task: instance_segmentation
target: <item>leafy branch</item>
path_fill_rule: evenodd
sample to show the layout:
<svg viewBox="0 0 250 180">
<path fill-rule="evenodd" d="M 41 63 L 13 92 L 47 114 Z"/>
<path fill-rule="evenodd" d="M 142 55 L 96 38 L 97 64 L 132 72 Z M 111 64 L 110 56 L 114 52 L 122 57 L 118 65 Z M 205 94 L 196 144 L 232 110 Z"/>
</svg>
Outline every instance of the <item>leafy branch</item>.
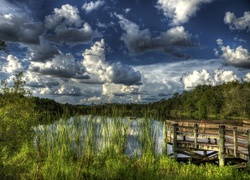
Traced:
<svg viewBox="0 0 250 180">
<path fill-rule="evenodd" d="M 1 50 L 4 51 L 9 54 L 9 50 L 7 49 L 7 45 L 5 41 L 0 40 L 0 52 Z"/>
</svg>

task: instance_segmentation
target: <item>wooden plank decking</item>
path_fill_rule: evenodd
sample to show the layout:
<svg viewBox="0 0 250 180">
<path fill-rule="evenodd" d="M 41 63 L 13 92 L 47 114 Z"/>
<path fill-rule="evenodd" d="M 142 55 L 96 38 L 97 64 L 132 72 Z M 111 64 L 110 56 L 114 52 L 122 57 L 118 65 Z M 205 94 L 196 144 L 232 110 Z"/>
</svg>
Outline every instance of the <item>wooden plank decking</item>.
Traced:
<svg viewBox="0 0 250 180">
<path fill-rule="evenodd" d="M 191 122 L 175 121 L 167 120 L 165 123 L 165 139 L 166 143 L 172 145 L 173 153 L 169 155 L 171 155 L 177 160 L 183 161 L 184 159 L 191 160 L 202 162 L 213 161 L 218 161 L 219 165 L 223 166 L 227 163 L 233 163 L 235 164 L 245 162 L 250 164 L 250 159 L 249 155 L 250 149 L 250 126 L 244 126 L 241 124 L 229 125 L 231 124 L 216 124 L 195 121 Z M 178 157 L 178 153 L 179 154 L 187 155 L 189 157 Z M 203 151 L 202 155 L 195 151 Z"/>
</svg>

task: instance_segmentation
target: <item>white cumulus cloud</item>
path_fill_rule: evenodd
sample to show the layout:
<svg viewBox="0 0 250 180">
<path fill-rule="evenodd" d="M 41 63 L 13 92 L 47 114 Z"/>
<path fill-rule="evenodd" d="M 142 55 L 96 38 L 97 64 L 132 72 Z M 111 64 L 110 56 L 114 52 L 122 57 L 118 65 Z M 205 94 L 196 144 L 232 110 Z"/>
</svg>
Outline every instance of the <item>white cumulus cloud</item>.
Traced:
<svg viewBox="0 0 250 180">
<path fill-rule="evenodd" d="M 156 6 L 158 9 L 163 11 L 164 15 L 172 20 L 172 25 L 179 25 L 188 22 L 190 17 L 194 16 L 199 9 L 202 4 L 206 3 L 210 3 L 214 0 L 158 0 L 157 2 L 157 6 Z"/>
<path fill-rule="evenodd" d="M 3 71 L 10 73 L 14 73 L 19 72 L 23 70 L 23 67 L 21 63 L 17 57 L 12 55 L 8 55 L 7 58 L 7 62 L 3 67 Z"/>
<path fill-rule="evenodd" d="M 219 85 L 225 83 L 236 81 L 239 81 L 240 80 L 234 72 L 235 71 L 229 70 L 216 69 L 215 71 L 214 69 L 214 74 L 212 75 L 213 79 L 213 84 L 211 85 Z"/>
<path fill-rule="evenodd" d="M 210 74 L 211 73 L 208 73 L 204 68 L 202 71 L 196 70 L 190 73 L 187 73 L 183 75 L 182 79 L 184 86 L 185 89 L 191 89 L 199 85 L 208 85 L 212 84 L 213 80 Z"/>
<path fill-rule="evenodd" d="M 29 86 L 27 87 L 35 89 L 40 88 L 50 88 L 55 87 L 60 85 L 58 84 L 60 84 L 58 79 L 50 78 L 51 77 L 42 76 L 38 74 L 36 74 L 30 71 L 26 71 L 24 74 L 23 78 L 26 83 L 26 86 Z"/>
<path fill-rule="evenodd" d="M 106 2 L 102 0 L 98 0 L 94 2 L 92 1 L 88 3 L 83 4 L 82 9 L 86 11 L 86 13 L 88 13 L 92 12 L 92 11 L 97 9 L 104 5 L 105 3 Z"/>
<path fill-rule="evenodd" d="M 78 96 L 81 95 L 81 89 L 77 87 L 67 84 L 63 84 L 55 93 L 55 94 L 64 95 Z"/>
<path fill-rule="evenodd" d="M 213 85 L 213 86 L 234 81 L 239 81 L 239 78 L 235 75 L 233 71 L 229 70 L 216 69 L 213 74 L 210 73 L 206 70 L 204 69 L 200 71 L 199 70 L 195 70 L 192 72 L 188 72 L 184 74 L 183 73 L 182 80 L 184 87 L 185 90 L 189 90 L 194 88 L 199 85 Z"/>
<path fill-rule="evenodd" d="M 229 25 L 229 28 L 232 30 L 242 30 L 247 29 L 249 32 L 250 28 L 250 11 L 246 11 L 248 12 L 244 12 L 244 16 L 242 17 L 237 18 L 234 13 L 230 12 L 226 12 L 224 18 L 224 23 Z"/>
<path fill-rule="evenodd" d="M 243 81 L 248 82 L 250 82 L 250 73 L 247 73 L 245 77 L 244 76 Z"/>
<path fill-rule="evenodd" d="M 103 38 L 102 40 L 97 42 L 89 49 L 85 50 L 86 51 L 82 54 L 84 58 L 83 63 L 84 66 L 89 73 L 97 76 L 101 82 L 108 83 L 106 82 L 111 83 L 129 85 L 140 84 L 141 82 L 141 75 L 139 71 L 135 71 L 132 67 L 119 63 L 114 63 L 110 64 L 106 62 L 105 53 L 105 44 Z"/>
<path fill-rule="evenodd" d="M 221 58 L 225 59 L 226 63 L 237 67 L 248 68 L 250 68 L 250 55 L 249 51 L 241 46 L 239 46 L 235 49 L 233 49 L 229 46 L 225 46 L 224 47 L 223 42 L 220 38 L 219 40 L 218 38 L 217 43 L 222 51 Z"/>
<path fill-rule="evenodd" d="M 127 15 L 131 10 L 131 8 L 127 8 L 124 10 Z"/>
<path fill-rule="evenodd" d="M 63 23 L 70 26 L 75 25 L 73 26 L 79 27 L 82 23 L 81 17 L 79 15 L 79 11 L 77 7 L 72 6 L 68 4 L 65 4 L 64 6 L 63 4 L 61 8 L 55 8 L 54 10 L 54 14 L 46 16 L 45 19 L 45 27 L 48 29 L 54 29 L 61 23 Z"/>
<path fill-rule="evenodd" d="M 102 97 L 104 101 L 106 99 L 107 102 L 118 102 L 123 103 L 128 102 L 133 99 L 133 102 L 138 102 L 139 99 L 138 99 L 140 95 L 139 90 L 139 86 L 135 85 L 128 86 L 120 84 L 109 83 L 105 83 L 104 85 L 103 83 L 103 88 Z"/>
</svg>

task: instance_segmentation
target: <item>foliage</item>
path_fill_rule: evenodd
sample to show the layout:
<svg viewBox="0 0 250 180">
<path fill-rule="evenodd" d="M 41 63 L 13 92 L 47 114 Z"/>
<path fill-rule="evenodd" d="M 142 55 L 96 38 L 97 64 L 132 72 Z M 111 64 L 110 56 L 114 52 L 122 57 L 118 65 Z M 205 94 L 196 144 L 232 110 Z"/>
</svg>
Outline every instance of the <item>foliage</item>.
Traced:
<svg viewBox="0 0 250 180">
<path fill-rule="evenodd" d="M 163 99 L 157 102 L 144 104 L 130 103 L 132 104 L 124 104 L 110 103 L 97 105 L 93 105 L 88 107 L 79 105 L 75 107 L 80 114 L 87 114 L 110 115 L 108 116 L 118 115 L 124 117 L 128 116 L 135 117 L 152 117 L 163 120 L 168 118 L 169 119 L 228 119 L 236 117 L 246 118 L 250 117 L 250 83 L 244 82 L 245 83 L 234 82 L 223 84 L 218 86 L 204 85 L 199 85 L 193 90 L 189 92 L 185 91 L 181 94 L 177 93 L 173 94 L 172 98 L 167 99 Z"/>
<path fill-rule="evenodd" d="M 24 88 L 25 83 L 22 79 L 22 72 L 17 74 L 13 80 L 14 82 L 13 86 L 9 86 L 5 80 L 1 82 L 2 86 L 1 90 L 0 107 L 0 148 L 7 147 L 10 152 L 17 150 L 21 147 L 22 143 L 30 139 L 33 132 L 31 127 L 35 124 L 39 114 L 35 110 L 35 104 L 33 100 L 29 91 Z"/>
<path fill-rule="evenodd" d="M 93 105 L 90 107 L 78 108 L 80 113 L 91 114 L 108 115 L 112 116 L 113 115 L 127 116 L 138 117 L 152 117 L 163 120 L 168 118 L 169 119 L 214 119 L 219 120 L 221 119 L 250 118 L 250 83 L 248 82 L 241 83 L 236 81 L 237 82 L 231 82 L 216 86 L 206 85 L 199 85 L 194 89 L 190 91 L 184 91 L 182 94 L 176 93 L 169 99 L 163 99 L 157 102 L 142 104 L 130 103 L 132 104 L 119 104 L 113 103 L 97 105 Z"/>
<path fill-rule="evenodd" d="M 9 50 L 7 49 L 7 45 L 5 41 L 0 40 L 0 52 L 1 50 L 7 52 L 5 53 L 9 53 Z"/>
<path fill-rule="evenodd" d="M 250 83 L 246 82 L 242 83 L 238 82 L 231 82 L 217 86 L 205 85 L 200 85 L 191 91 L 185 91 L 181 94 L 177 93 L 173 94 L 172 98 L 167 99 L 163 99 L 157 102 L 144 104 L 130 103 L 132 104 L 123 104 L 111 103 L 89 106 L 81 105 L 61 104 L 50 99 L 45 99 L 37 97 L 31 97 L 35 103 L 35 107 L 36 111 L 42 113 L 42 118 L 38 119 L 40 123 L 50 123 L 49 119 L 52 117 L 56 120 L 64 114 L 68 114 L 68 116 L 83 114 L 107 115 L 112 116 L 119 116 L 124 117 L 128 116 L 133 117 L 153 117 L 160 120 L 169 119 L 215 119 L 219 120 L 221 119 L 250 118 Z M 8 89 L 4 92 L 7 93 Z"/>
<path fill-rule="evenodd" d="M 97 129 L 89 123 L 88 137 L 83 137 L 77 133 L 76 135 L 83 138 L 87 138 L 87 143 L 79 143 L 76 147 L 77 149 L 81 147 L 87 151 L 81 151 L 81 153 L 72 153 L 72 148 L 68 148 L 69 138 L 69 133 L 73 133 L 72 128 L 68 131 L 64 131 L 63 127 L 57 129 L 60 134 L 52 133 L 53 139 L 45 128 L 40 127 L 44 134 L 41 135 L 41 141 L 37 141 L 36 146 L 32 146 L 25 143 L 20 150 L 14 154 L 11 158 L 7 158 L 6 154 L 8 154 L 5 149 L 2 151 L 3 157 L 3 161 L 2 168 L 0 170 L 1 179 L 101 179 L 156 179 L 174 179 L 178 180 L 185 179 L 204 179 L 208 180 L 225 179 L 240 180 L 249 179 L 250 175 L 244 171 L 240 172 L 235 167 L 231 166 L 220 167 L 209 164 L 199 166 L 191 164 L 181 164 L 164 155 L 155 155 L 150 146 L 143 146 L 146 148 L 141 156 L 126 156 L 123 151 L 120 151 L 114 148 L 118 141 L 112 141 L 118 138 L 121 138 L 119 134 L 121 124 L 117 123 L 112 133 L 111 145 L 106 150 L 100 151 L 91 151 L 95 149 L 98 149 L 93 141 L 95 138 L 94 133 Z M 140 133 L 146 133 L 150 131 L 147 127 L 147 123 L 144 123 Z M 96 124 L 96 122 L 90 119 L 90 123 Z M 143 139 L 147 141 L 148 136 L 145 135 Z M 63 125 L 64 120 L 58 123 Z M 76 127 L 82 128 L 76 123 Z M 54 145 L 50 145 L 52 139 Z"/>
<path fill-rule="evenodd" d="M 7 148 L 2 149 L 1 156 L 2 154 L 1 163 L 2 161 L 2 166 L 0 169 L 0 178 L 3 179 L 32 179 L 29 177 L 35 177 L 36 167 L 37 169 L 36 156 L 36 149 L 33 147 L 28 143 L 24 143 L 20 149 L 15 152 L 14 151 L 12 156 L 10 156 Z"/>
<path fill-rule="evenodd" d="M 138 140 L 142 149 L 140 153 L 135 153 L 130 156 L 126 155 L 125 151 L 128 144 L 126 134 L 130 129 L 128 125 L 124 125 L 122 120 L 119 117 L 129 116 L 160 117 L 205 119 L 214 118 L 219 119 L 236 117 L 250 117 L 250 83 L 245 83 L 233 82 L 217 86 L 197 86 L 194 90 L 180 94 L 175 93 L 172 98 L 162 100 L 158 102 L 145 104 L 109 104 L 95 105 L 90 107 L 77 105 L 61 104 L 49 99 L 43 99 L 36 97 L 32 97 L 30 92 L 25 89 L 25 83 L 22 79 L 22 71 L 15 76 L 13 85 L 10 87 L 6 81 L 1 81 L 0 108 L 0 179 L 198 179 L 250 179 L 250 175 L 244 171 L 240 172 L 235 168 L 231 166 L 219 167 L 209 164 L 198 166 L 191 164 L 180 164 L 164 155 L 155 154 L 154 138 L 154 134 L 150 128 L 150 121 L 145 120 L 140 124 Z M 33 132 L 33 127 L 41 123 L 45 119 L 53 118 L 53 120 L 58 118 L 57 114 L 61 115 L 65 112 L 64 119 L 59 122 L 66 122 L 67 117 L 78 114 L 99 114 L 112 116 L 114 118 L 111 122 L 115 127 L 111 129 L 108 121 L 102 118 L 102 122 L 105 124 L 104 129 L 100 130 L 99 122 L 92 119 L 86 123 L 79 121 L 74 121 L 74 125 L 77 129 L 71 128 L 66 124 L 39 126 L 43 132 Z M 109 139 L 104 140 L 105 147 L 100 150 L 96 140 L 100 138 L 102 134 L 109 135 Z M 57 133 L 47 131 L 57 129 Z M 84 143 L 80 142 L 84 138 Z M 68 133 L 75 134 L 72 136 Z"/>
</svg>

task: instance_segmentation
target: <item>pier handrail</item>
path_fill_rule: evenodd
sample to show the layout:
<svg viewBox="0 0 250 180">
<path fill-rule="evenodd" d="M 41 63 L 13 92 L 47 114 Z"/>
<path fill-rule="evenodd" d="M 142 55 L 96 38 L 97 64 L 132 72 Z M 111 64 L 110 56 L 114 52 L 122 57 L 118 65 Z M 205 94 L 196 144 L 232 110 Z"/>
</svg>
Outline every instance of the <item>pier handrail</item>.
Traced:
<svg viewBox="0 0 250 180">
<path fill-rule="evenodd" d="M 250 150 L 250 126 L 237 126 L 228 124 L 210 123 L 203 121 L 198 122 L 196 121 L 176 121 L 168 120 L 165 122 L 166 128 L 166 139 L 167 143 L 169 143 L 173 145 L 174 158 L 178 157 L 176 151 L 180 151 L 180 148 L 185 149 L 191 148 L 197 150 L 201 149 L 212 150 L 218 151 L 219 165 L 224 167 L 225 163 L 225 157 L 229 155 L 238 158 L 244 159 L 250 163 L 250 156 L 249 158 Z M 203 139 L 202 143 L 199 139 Z M 207 143 L 203 141 L 207 139 Z M 211 139 L 213 139 L 213 144 Z"/>
</svg>

